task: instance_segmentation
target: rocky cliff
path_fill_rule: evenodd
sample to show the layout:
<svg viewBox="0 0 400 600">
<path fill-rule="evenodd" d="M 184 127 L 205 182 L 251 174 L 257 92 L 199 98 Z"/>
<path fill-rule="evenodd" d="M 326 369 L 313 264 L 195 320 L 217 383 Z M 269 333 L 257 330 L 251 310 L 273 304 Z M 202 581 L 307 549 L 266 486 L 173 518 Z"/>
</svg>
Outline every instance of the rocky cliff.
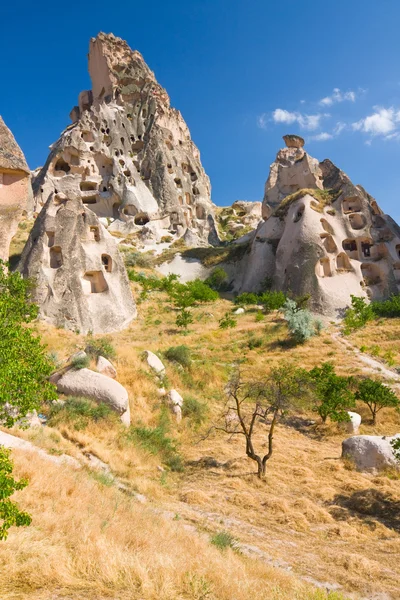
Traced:
<svg viewBox="0 0 400 600">
<path fill-rule="evenodd" d="M 400 230 L 396 223 L 380 209 L 377 203 L 361 186 L 353 184 L 345 173 L 328 160 L 320 162 L 308 155 L 303 148 L 304 140 L 297 136 L 285 136 L 286 147 L 278 152 L 277 158 L 271 166 L 265 190 L 263 205 L 263 221 L 253 233 L 249 250 L 237 271 L 236 288 L 242 291 L 257 291 L 267 279 L 274 288 L 289 291 L 296 295 L 310 294 L 312 309 L 325 315 L 338 316 L 343 308 L 350 304 L 350 294 L 375 299 L 383 298 L 400 290 Z"/>
<path fill-rule="evenodd" d="M 21 219 L 23 212 L 28 210 L 28 206 L 32 195 L 30 183 L 30 172 L 24 156 L 11 132 L 5 124 L 0 115 L 0 259 L 7 261 L 9 257 L 9 251 L 10 243 L 17 230 L 18 224 Z"/>
<path fill-rule="evenodd" d="M 97 216 L 83 204 L 79 194 L 72 192 L 67 196 L 60 192 L 51 195 L 37 218 L 21 257 L 19 269 L 24 276 L 35 280 L 34 299 L 40 307 L 40 318 L 57 326 L 83 333 L 104 333 L 116 331 L 125 328 L 136 315 L 136 308 L 132 296 L 124 264 L 117 247 L 116 241 L 100 222 Z"/>
<path fill-rule="evenodd" d="M 167 233 L 180 237 L 188 230 L 193 233 L 192 238 L 202 243 L 218 243 L 214 222 L 214 207 L 210 198 L 210 182 L 201 164 L 199 151 L 191 139 L 189 130 L 179 111 L 171 107 L 167 91 L 160 86 L 139 52 L 131 50 L 125 41 L 110 34 L 101 33 L 90 41 L 89 56 L 89 69 L 93 90 L 80 92 L 78 105 L 71 112 L 72 125 L 68 126 L 53 146 L 45 166 L 39 171 L 33 183 L 37 212 L 44 206 L 52 193 L 78 194 L 84 204 L 99 217 L 104 217 L 103 223 L 112 230 L 128 233 L 137 231 L 155 241 Z"/>
</svg>

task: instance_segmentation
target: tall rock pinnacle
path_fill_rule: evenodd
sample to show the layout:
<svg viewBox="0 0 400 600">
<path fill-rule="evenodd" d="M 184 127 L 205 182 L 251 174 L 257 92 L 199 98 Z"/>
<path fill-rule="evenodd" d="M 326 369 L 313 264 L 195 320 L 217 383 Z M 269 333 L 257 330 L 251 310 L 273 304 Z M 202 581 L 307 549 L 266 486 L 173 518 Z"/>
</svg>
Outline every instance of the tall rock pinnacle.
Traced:
<svg viewBox="0 0 400 600">
<path fill-rule="evenodd" d="M 70 112 L 73 123 L 62 133 L 60 138 L 52 147 L 48 160 L 37 176 L 34 185 L 37 210 L 41 208 L 53 192 L 78 193 L 84 203 L 99 217 L 108 217 L 111 229 L 127 233 L 137 231 L 156 239 L 167 230 L 179 237 L 188 229 L 203 243 L 216 241 L 213 205 L 210 198 L 210 182 L 201 165 L 199 151 L 191 139 L 189 130 L 179 111 L 171 107 L 167 92 L 160 86 L 139 52 L 131 50 L 125 41 L 110 34 L 101 33 L 90 41 L 89 68 L 93 90 L 80 92 L 78 105 Z"/>
</svg>

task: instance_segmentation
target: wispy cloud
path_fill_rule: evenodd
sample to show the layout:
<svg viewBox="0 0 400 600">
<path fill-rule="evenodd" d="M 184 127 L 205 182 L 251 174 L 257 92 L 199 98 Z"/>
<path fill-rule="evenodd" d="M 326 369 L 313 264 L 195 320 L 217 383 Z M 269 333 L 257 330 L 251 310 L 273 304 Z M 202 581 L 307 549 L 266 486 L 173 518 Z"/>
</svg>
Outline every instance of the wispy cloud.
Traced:
<svg viewBox="0 0 400 600">
<path fill-rule="evenodd" d="M 332 94 L 321 99 L 318 103 L 322 106 L 328 106 L 345 101 L 355 102 L 357 94 L 351 90 L 346 92 L 342 92 L 339 88 L 334 88 Z"/>
<path fill-rule="evenodd" d="M 361 131 L 369 134 L 372 136 L 382 136 L 389 140 L 395 137 L 400 123 L 400 110 L 394 109 L 393 107 L 387 108 L 376 106 L 372 114 L 352 124 L 352 128 L 357 131 Z"/>
<path fill-rule="evenodd" d="M 272 121 L 276 123 L 280 123 L 291 124 L 296 123 L 303 129 L 312 131 L 320 128 L 321 120 L 326 117 L 330 115 L 321 113 L 309 115 L 298 112 L 292 112 L 279 108 L 278 108 L 273 111 L 272 116 Z"/>
<path fill-rule="evenodd" d="M 315 135 L 308 138 L 310 142 L 311 141 L 326 141 L 331 139 L 334 137 L 333 134 L 331 134 L 327 132 L 322 132 L 320 133 Z"/>
</svg>

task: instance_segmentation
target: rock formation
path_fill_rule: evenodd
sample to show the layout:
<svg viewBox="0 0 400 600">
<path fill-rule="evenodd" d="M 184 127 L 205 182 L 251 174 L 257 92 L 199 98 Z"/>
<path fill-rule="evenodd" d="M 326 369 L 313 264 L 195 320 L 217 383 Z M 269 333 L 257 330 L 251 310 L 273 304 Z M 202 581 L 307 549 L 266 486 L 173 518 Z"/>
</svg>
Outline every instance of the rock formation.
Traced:
<svg viewBox="0 0 400 600">
<path fill-rule="evenodd" d="M 27 210 L 29 200 L 31 195 L 30 176 L 30 172 L 23 154 L 11 132 L 7 127 L 0 115 L 0 259 L 7 261 L 9 257 L 9 251 L 10 243 L 17 230 L 18 224 L 20 222 L 23 212 Z"/>
<path fill-rule="evenodd" d="M 237 271 L 236 288 L 241 291 L 258 291 L 267 277 L 273 288 L 291 292 L 296 295 L 311 294 L 311 309 L 322 314 L 337 316 L 343 308 L 349 305 L 351 294 L 373 299 L 384 298 L 400 290 L 400 229 L 394 221 L 382 212 L 377 203 L 361 186 L 353 184 L 345 173 L 327 159 L 320 163 L 303 150 L 304 140 L 296 136 L 285 136 L 286 148 L 279 151 L 276 160 L 272 165 L 266 186 L 263 207 L 264 220 L 253 233 L 249 250 Z"/>
<path fill-rule="evenodd" d="M 213 215 L 214 207 L 210 198 L 210 182 L 201 165 L 199 151 L 191 139 L 189 130 L 179 111 L 171 107 L 167 92 L 160 86 L 139 52 L 131 50 L 125 41 L 110 34 L 101 33 L 90 41 L 89 68 L 93 90 L 80 92 L 78 105 L 71 112 L 72 125 L 68 126 L 54 145 L 45 165 L 38 173 L 33 184 L 37 211 L 45 204 L 52 193 L 62 192 L 68 196 L 73 192 L 78 193 L 83 202 L 111 229 L 126 233 L 140 231 L 146 226 L 144 234 L 156 240 L 167 233 L 182 236 L 188 228 L 203 242 L 218 242 Z"/>
<path fill-rule="evenodd" d="M 355 467 L 361 471 L 377 471 L 392 468 L 399 468 L 399 464 L 394 454 L 391 442 L 399 438 L 400 434 L 392 436 L 377 436 L 365 435 L 355 436 L 347 439 L 342 442 L 342 457 L 347 458 L 354 462 Z"/>
<path fill-rule="evenodd" d="M 32 278 L 36 283 L 34 299 L 39 305 L 41 318 L 55 325 L 85 333 L 103 333 L 124 329 L 136 315 L 136 308 L 132 296 L 124 264 L 114 239 L 101 224 L 97 216 L 85 206 L 77 193 L 71 190 L 68 197 L 61 193 L 51 194 L 41 212 L 37 218 L 21 257 L 19 268 L 23 275 Z"/>
</svg>

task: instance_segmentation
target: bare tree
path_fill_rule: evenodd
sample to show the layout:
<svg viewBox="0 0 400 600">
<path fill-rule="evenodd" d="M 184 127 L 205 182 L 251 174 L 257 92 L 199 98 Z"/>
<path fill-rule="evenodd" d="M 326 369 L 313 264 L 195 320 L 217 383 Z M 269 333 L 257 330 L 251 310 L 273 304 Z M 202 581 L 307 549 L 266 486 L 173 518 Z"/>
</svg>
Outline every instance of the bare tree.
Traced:
<svg viewBox="0 0 400 600">
<path fill-rule="evenodd" d="M 272 368 L 266 377 L 259 381 L 244 379 L 240 366 L 235 369 L 226 387 L 227 403 L 223 416 L 225 420 L 224 426 L 218 426 L 214 428 L 232 435 L 244 435 L 245 441 L 246 455 L 257 463 L 257 476 L 262 479 L 265 475 L 267 461 L 271 458 L 273 451 L 273 443 L 275 428 L 280 416 L 289 410 L 306 406 L 309 398 L 309 380 L 307 372 L 290 364 L 284 366 Z M 267 429 L 267 450 L 264 454 L 255 449 L 255 435 L 260 425 Z"/>
</svg>

